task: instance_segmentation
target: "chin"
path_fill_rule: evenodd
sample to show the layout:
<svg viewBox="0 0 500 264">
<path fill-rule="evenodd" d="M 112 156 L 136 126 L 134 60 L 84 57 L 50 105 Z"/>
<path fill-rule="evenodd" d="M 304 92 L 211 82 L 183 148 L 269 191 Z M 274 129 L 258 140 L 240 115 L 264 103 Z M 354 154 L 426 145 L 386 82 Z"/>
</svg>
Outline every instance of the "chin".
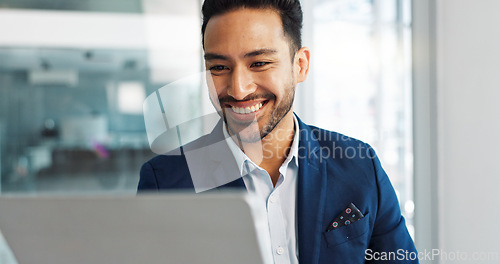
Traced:
<svg viewBox="0 0 500 264">
<path fill-rule="evenodd" d="M 225 122 L 228 126 L 231 135 L 233 136 L 235 135 L 238 140 L 239 141 L 249 143 L 255 143 L 260 141 L 261 139 L 261 133 L 262 133 L 260 125 L 256 122 L 252 122 L 248 124 L 242 125 L 237 124 L 230 122 Z"/>
</svg>

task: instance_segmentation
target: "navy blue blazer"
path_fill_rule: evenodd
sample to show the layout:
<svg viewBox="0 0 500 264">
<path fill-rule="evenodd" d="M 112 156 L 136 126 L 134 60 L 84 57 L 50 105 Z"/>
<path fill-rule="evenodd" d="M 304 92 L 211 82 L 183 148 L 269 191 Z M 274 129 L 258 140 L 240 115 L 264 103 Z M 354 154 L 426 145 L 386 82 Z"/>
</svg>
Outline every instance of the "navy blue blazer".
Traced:
<svg viewBox="0 0 500 264">
<path fill-rule="evenodd" d="M 304 264 L 329 263 L 349 264 L 356 263 L 370 263 L 379 259 L 387 259 L 378 263 L 417 263 L 415 246 L 408 232 L 400 210 L 396 194 L 373 149 L 367 144 L 341 134 L 306 125 L 299 120 L 299 167 L 297 189 L 297 236 L 299 251 L 299 262 Z M 141 169 L 138 191 L 181 189 L 194 189 L 187 163 L 181 147 L 180 155 L 160 155 L 145 163 Z M 330 224 L 350 203 L 354 203 L 364 215 L 362 219 L 331 231 L 327 231 Z M 220 187 L 225 188 L 229 187 L 246 188 L 241 177 Z M 210 134 L 196 141 L 205 141 L 224 140 L 219 136 L 210 138 Z M 216 165 L 216 154 L 205 158 Z M 221 130 L 218 124 L 213 131 Z"/>
</svg>

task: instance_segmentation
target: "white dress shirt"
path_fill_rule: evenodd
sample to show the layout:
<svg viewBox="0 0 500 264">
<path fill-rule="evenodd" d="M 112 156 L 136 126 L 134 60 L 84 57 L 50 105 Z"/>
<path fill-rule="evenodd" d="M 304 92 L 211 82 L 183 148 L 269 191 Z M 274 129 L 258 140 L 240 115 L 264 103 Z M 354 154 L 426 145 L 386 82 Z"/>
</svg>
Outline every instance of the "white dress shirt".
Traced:
<svg viewBox="0 0 500 264">
<path fill-rule="evenodd" d="M 234 156 L 245 184 L 248 191 L 256 193 L 262 199 L 266 206 L 266 210 L 274 262 L 277 264 L 285 263 L 298 264 L 298 247 L 296 235 L 296 196 L 298 169 L 298 153 L 299 135 L 298 131 L 299 125 L 295 115 L 294 117 L 295 132 L 289 154 L 279 169 L 280 174 L 276 186 L 273 186 L 270 175 L 247 157 L 231 138 L 228 134 L 224 125 L 223 131 L 228 145 Z"/>
</svg>

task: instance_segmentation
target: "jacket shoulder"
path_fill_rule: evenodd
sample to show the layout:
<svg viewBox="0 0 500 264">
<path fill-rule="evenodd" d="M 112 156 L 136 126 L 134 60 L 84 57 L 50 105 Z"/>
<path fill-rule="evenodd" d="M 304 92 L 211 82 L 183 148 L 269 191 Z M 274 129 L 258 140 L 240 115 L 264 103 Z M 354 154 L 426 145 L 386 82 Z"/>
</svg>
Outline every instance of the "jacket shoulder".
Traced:
<svg viewBox="0 0 500 264">
<path fill-rule="evenodd" d="M 194 189 L 186 160 L 184 155 L 171 155 L 163 154 L 155 157 L 143 164 L 140 172 L 140 176 L 138 188 L 138 191 L 180 189 Z"/>
<path fill-rule="evenodd" d="M 342 151 L 346 154 L 352 154 L 353 158 L 360 156 L 360 151 L 365 152 L 373 152 L 372 147 L 368 144 L 358 139 L 336 132 L 327 130 L 313 126 L 308 126 L 311 132 L 312 136 L 319 144 L 322 148 L 326 148 L 332 151 Z"/>
</svg>

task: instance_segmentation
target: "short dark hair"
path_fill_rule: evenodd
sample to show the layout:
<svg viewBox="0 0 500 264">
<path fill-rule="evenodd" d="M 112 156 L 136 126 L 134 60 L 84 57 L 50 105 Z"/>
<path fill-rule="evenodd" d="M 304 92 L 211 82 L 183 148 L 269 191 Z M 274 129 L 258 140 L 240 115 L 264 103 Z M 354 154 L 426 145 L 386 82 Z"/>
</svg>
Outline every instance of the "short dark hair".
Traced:
<svg viewBox="0 0 500 264">
<path fill-rule="evenodd" d="M 231 11 L 242 8 L 264 9 L 269 8 L 278 12 L 280 16 L 285 35 L 290 38 L 290 47 L 293 52 L 292 54 L 302 47 L 301 38 L 301 33 L 303 18 L 303 14 L 299 0 L 205 0 L 202 7 L 203 22 L 202 27 L 202 44 L 204 48 L 204 35 L 207 24 L 211 17 L 224 14 Z"/>
</svg>

